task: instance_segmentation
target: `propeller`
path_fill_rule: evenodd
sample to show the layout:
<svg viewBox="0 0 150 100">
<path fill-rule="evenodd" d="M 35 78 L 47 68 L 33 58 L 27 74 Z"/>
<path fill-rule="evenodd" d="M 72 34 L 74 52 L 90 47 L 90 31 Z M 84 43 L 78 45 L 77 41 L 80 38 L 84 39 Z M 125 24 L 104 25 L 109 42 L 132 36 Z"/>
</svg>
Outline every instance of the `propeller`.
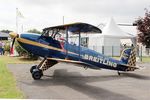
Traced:
<svg viewBox="0 0 150 100">
<path fill-rule="evenodd" d="M 12 44 L 12 48 L 14 44 L 16 38 L 14 38 Z"/>
<path fill-rule="evenodd" d="M 11 54 L 13 54 L 13 46 L 17 37 L 19 36 L 17 33 L 11 32 L 9 34 L 12 39 L 13 39 L 10 51 Z"/>
</svg>

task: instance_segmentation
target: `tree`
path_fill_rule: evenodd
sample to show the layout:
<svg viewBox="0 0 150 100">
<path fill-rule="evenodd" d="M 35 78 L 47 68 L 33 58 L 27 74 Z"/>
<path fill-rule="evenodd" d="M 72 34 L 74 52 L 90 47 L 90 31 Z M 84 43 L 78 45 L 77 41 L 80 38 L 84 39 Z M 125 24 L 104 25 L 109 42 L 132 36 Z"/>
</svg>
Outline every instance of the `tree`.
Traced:
<svg viewBox="0 0 150 100">
<path fill-rule="evenodd" d="M 20 56 L 28 56 L 28 52 L 21 47 L 18 42 L 15 42 L 15 48 L 19 55 Z"/>
<path fill-rule="evenodd" d="M 19 56 L 24 56 L 25 58 L 29 58 L 33 60 L 36 60 L 40 57 L 36 55 L 34 55 L 32 54 L 21 47 L 18 42 L 15 42 L 15 46 L 17 53 L 18 51 Z"/>
<path fill-rule="evenodd" d="M 0 32 L 8 33 L 12 32 L 9 30 L 1 30 Z"/>
<path fill-rule="evenodd" d="M 146 48 L 150 48 L 150 11 L 147 10 L 149 9 L 145 9 L 145 16 L 144 17 L 140 17 L 134 22 L 137 24 L 138 36 L 138 42 L 139 42 L 146 46 Z"/>
<path fill-rule="evenodd" d="M 41 32 L 36 29 L 32 29 L 27 31 L 28 32 L 41 34 L 43 33 Z"/>
</svg>

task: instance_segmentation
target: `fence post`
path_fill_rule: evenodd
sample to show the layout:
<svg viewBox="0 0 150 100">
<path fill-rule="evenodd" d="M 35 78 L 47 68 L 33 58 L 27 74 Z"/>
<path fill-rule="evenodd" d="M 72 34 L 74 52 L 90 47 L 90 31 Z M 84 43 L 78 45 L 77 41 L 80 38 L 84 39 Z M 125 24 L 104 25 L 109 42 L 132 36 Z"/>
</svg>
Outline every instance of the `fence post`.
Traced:
<svg viewBox="0 0 150 100">
<path fill-rule="evenodd" d="M 113 51 L 114 47 L 112 45 L 112 56 L 113 58 L 113 54 L 114 50 Z"/>
<path fill-rule="evenodd" d="M 102 54 L 104 54 L 104 46 L 102 46 Z"/>
</svg>

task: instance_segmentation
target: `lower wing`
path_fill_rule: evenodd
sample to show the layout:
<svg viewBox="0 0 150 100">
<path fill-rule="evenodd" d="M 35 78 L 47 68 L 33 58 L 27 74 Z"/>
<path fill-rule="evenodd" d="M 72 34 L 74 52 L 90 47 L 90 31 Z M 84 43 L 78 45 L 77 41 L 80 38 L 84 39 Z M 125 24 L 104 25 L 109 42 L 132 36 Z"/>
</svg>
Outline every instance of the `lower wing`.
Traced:
<svg viewBox="0 0 150 100">
<path fill-rule="evenodd" d="M 90 64 L 84 62 L 71 60 L 66 59 L 52 58 L 46 58 L 49 60 L 54 60 L 58 62 L 69 63 L 81 66 L 82 67 L 96 69 L 100 69 L 100 68 Z"/>
</svg>

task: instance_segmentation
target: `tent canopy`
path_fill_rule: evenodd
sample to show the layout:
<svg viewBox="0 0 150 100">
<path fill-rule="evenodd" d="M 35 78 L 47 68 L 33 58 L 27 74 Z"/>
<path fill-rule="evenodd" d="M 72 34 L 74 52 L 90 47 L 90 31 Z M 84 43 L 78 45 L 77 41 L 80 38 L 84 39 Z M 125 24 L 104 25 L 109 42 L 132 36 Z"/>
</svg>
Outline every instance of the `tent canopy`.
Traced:
<svg viewBox="0 0 150 100">
<path fill-rule="evenodd" d="M 116 23 L 115 22 L 113 18 L 110 18 L 110 19 L 104 28 L 101 35 L 107 37 L 114 37 L 122 39 L 123 37 L 123 39 L 126 38 L 131 38 L 135 37 L 135 36 L 127 33 L 120 29 Z"/>
</svg>

